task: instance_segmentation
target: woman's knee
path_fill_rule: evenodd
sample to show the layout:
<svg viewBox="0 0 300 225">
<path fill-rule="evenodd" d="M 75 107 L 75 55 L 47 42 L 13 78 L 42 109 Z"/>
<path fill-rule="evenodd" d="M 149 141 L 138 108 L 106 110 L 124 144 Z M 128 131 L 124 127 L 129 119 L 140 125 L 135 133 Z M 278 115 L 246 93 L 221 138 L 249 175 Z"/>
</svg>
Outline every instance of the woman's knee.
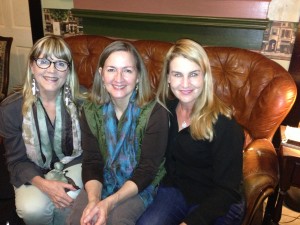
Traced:
<svg viewBox="0 0 300 225">
<path fill-rule="evenodd" d="M 59 225 L 65 224 L 66 217 L 69 212 L 68 208 L 61 209 L 57 209 L 47 195 L 40 191 L 39 189 L 32 185 L 23 185 L 18 188 L 15 188 L 15 195 L 16 211 L 19 217 L 22 218 L 27 225 L 50 225 L 54 224 Z"/>
<path fill-rule="evenodd" d="M 19 203 L 16 207 L 16 211 L 18 215 L 18 216 L 24 220 L 26 224 L 30 225 L 31 224 L 39 224 L 43 225 L 50 224 L 52 223 L 53 217 L 54 206 L 49 201 L 48 204 L 38 204 L 36 201 L 35 203 L 30 201 L 27 202 Z"/>
<path fill-rule="evenodd" d="M 171 225 L 180 223 L 187 213 L 188 208 L 184 199 L 181 193 L 176 188 L 168 187 L 160 187 L 155 197 L 153 202 L 146 210 L 138 220 L 136 225 L 164 225 L 166 224 Z"/>
<path fill-rule="evenodd" d="M 142 215 L 138 220 L 136 223 L 136 225 L 163 225 L 165 224 L 161 224 L 161 221 L 157 215 L 150 213 L 146 211 L 147 213 Z"/>
<path fill-rule="evenodd" d="M 135 225 L 137 220 L 143 212 L 144 212 L 145 208 L 144 204 L 141 198 L 137 195 L 116 206 L 109 214 L 107 224 L 110 225 L 119 225 L 124 224 L 131 225 Z"/>
<path fill-rule="evenodd" d="M 15 188 L 15 193 L 16 197 L 15 199 L 16 207 L 16 211 L 19 217 L 24 219 L 25 220 L 27 219 L 26 218 L 35 220 L 40 221 L 38 220 L 44 221 L 48 217 L 52 217 L 54 208 L 54 206 L 50 199 L 47 196 L 34 186 L 30 185 L 23 185 L 19 188 Z"/>
<path fill-rule="evenodd" d="M 161 205 L 152 204 L 154 205 L 150 205 L 137 221 L 136 224 L 137 225 L 164 225 L 169 224 L 167 225 L 175 224 L 171 221 L 173 221 L 172 212 L 169 210 L 164 210 L 159 206 Z"/>
</svg>

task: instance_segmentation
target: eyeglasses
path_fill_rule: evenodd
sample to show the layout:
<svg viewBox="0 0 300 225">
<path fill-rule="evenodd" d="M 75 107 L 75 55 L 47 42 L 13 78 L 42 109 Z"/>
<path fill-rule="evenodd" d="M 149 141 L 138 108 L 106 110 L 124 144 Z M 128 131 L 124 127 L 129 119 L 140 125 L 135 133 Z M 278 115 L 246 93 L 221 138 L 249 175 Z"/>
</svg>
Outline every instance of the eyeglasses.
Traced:
<svg viewBox="0 0 300 225">
<path fill-rule="evenodd" d="M 37 58 L 33 60 L 35 61 L 37 66 L 42 69 L 48 69 L 53 62 L 54 66 L 58 71 L 63 72 L 67 70 L 70 64 L 68 62 L 64 61 L 51 61 L 45 58 Z"/>
</svg>

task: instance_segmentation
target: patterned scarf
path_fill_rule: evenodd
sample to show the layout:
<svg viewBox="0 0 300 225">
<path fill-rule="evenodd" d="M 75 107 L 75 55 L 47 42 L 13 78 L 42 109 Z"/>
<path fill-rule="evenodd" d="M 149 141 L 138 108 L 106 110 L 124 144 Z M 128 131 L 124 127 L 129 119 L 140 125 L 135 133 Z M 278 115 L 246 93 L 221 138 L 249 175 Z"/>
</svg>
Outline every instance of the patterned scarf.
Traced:
<svg viewBox="0 0 300 225">
<path fill-rule="evenodd" d="M 32 107 L 31 106 L 23 118 L 22 133 L 23 139 L 26 147 L 26 151 L 28 158 L 32 160 L 35 164 L 42 168 L 46 169 L 50 169 L 52 159 L 54 151 L 62 164 L 67 164 L 82 153 L 81 144 L 81 136 L 79 122 L 78 118 L 77 109 L 75 105 L 69 98 L 65 98 L 64 101 L 66 107 L 71 117 L 72 124 L 73 144 L 73 151 L 71 156 L 65 156 L 62 151 L 62 129 L 64 129 L 64 125 L 62 124 L 62 120 L 61 113 L 62 115 L 61 104 L 62 94 L 60 93 L 56 100 L 56 110 L 55 127 L 53 143 L 53 150 L 50 140 L 46 123 L 46 115 L 42 105 L 40 101 L 36 101 L 37 114 L 37 118 L 38 122 L 35 121 Z M 40 138 L 39 140 L 37 129 L 37 125 L 40 132 Z"/>
<path fill-rule="evenodd" d="M 128 106 L 118 125 L 115 112 L 114 107 L 112 102 L 108 103 L 103 106 L 103 112 L 105 127 L 105 131 L 108 154 L 106 163 L 104 167 L 104 185 L 102 196 L 104 198 L 116 192 L 131 176 L 133 171 L 137 164 L 136 157 L 138 149 L 138 139 L 135 132 L 137 120 L 140 114 L 140 108 L 136 106 L 135 101 L 136 93 L 134 92 L 129 101 Z"/>
</svg>

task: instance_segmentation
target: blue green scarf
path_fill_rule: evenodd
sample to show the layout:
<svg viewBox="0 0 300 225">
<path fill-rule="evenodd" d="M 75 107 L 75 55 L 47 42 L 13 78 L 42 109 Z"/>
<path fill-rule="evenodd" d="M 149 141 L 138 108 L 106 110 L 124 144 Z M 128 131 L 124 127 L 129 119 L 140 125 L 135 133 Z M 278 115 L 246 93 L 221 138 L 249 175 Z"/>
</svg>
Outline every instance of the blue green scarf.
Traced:
<svg viewBox="0 0 300 225">
<path fill-rule="evenodd" d="M 140 114 L 140 108 L 136 106 L 135 102 L 135 98 L 136 94 L 133 94 L 130 99 L 128 106 L 122 117 L 122 121 L 118 124 L 123 126 L 118 128 L 114 107 L 112 102 L 107 103 L 103 107 L 103 112 L 105 127 L 105 131 L 107 147 L 108 154 L 106 164 L 104 168 L 104 183 L 103 196 L 105 197 L 115 192 L 120 189 L 124 182 L 130 178 L 131 174 L 137 163 L 136 158 L 138 147 L 138 141 L 135 134 L 135 131 L 137 120 Z"/>
<path fill-rule="evenodd" d="M 131 97 L 127 108 L 118 125 L 113 104 L 111 101 L 103 106 L 103 112 L 106 142 L 108 154 L 106 163 L 104 167 L 104 183 L 102 193 L 102 198 L 105 198 L 119 190 L 127 180 L 131 177 L 134 170 L 137 165 L 139 146 L 139 142 L 136 133 L 137 122 L 141 112 L 141 109 L 135 104 L 136 97 L 136 93 L 134 92 Z M 154 186 L 150 184 L 140 195 L 146 206 L 152 201 Z"/>
</svg>

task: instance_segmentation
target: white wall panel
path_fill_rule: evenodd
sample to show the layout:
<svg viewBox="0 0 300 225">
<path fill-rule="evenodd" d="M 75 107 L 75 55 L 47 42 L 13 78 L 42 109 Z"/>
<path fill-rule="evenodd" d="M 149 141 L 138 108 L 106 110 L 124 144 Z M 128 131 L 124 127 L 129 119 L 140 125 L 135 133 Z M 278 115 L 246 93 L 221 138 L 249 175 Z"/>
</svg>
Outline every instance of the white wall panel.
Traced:
<svg viewBox="0 0 300 225">
<path fill-rule="evenodd" d="M 13 41 L 11 50 L 10 65 L 10 73 L 9 88 L 9 92 L 16 86 L 23 84 L 23 78 L 25 73 L 27 56 L 32 46 L 32 39 L 30 21 L 28 0 L 0 0 L 0 35 L 13 37 Z"/>
<path fill-rule="evenodd" d="M 268 17 L 270 20 L 285 21 L 293 22 L 297 22 L 299 21 L 300 11 L 300 0 L 272 0 L 270 4 L 268 13 Z"/>
</svg>

